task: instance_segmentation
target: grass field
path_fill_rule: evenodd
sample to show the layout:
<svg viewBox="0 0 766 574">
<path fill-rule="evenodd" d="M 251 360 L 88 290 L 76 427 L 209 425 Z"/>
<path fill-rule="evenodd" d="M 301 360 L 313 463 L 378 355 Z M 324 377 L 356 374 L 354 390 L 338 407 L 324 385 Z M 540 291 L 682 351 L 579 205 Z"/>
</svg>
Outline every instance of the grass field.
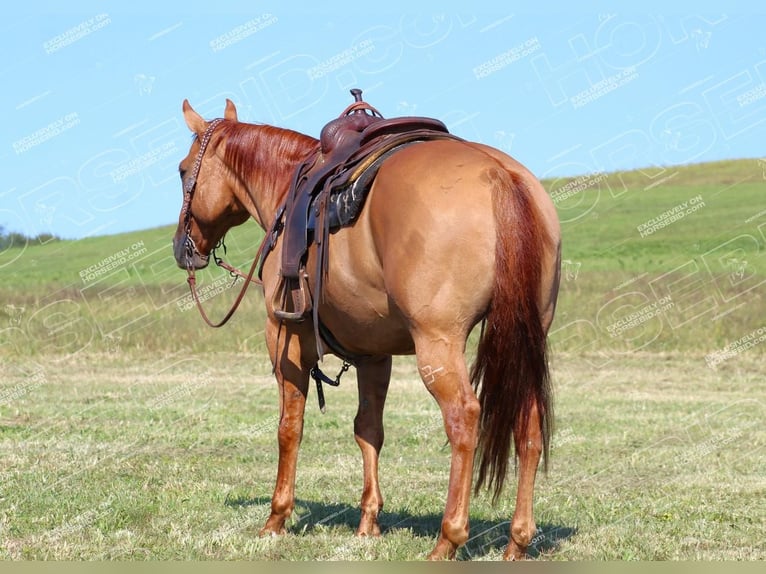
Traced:
<svg viewBox="0 0 766 574">
<path fill-rule="evenodd" d="M 277 395 L 262 342 L 262 296 L 254 289 L 230 325 L 220 330 L 207 329 L 188 301 L 183 272 L 175 267 L 169 245 L 172 227 L 121 235 L 25 246 L 0 253 L 0 554 L 5 559 L 423 559 L 437 536 L 446 490 L 449 456 L 437 408 L 419 380 L 411 358 L 397 358 L 386 414 L 386 442 L 381 459 L 381 481 L 386 504 L 381 520 L 384 536 L 376 541 L 354 538 L 361 487 L 361 460 L 352 433 L 356 394 L 352 370 L 339 389 L 327 390 L 328 413 L 321 416 L 311 395 L 298 475 L 298 503 L 287 537 L 261 540 L 256 535 L 268 512 L 276 466 Z M 544 560 L 766 559 L 765 365 L 766 313 L 766 198 L 762 165 L 754 159 L 544 182 L 560 212 L 564 241 L 562 289 L 551 339 L 557 421 L 549 473 L 537 482 L 536 517 L 539 529 L 531 555 Z M 471 539 L 458 556 L 464 559 L 499 559 L 506 541 L 515 488 L 512 484 L 497 507 L 484 494 L 473 500 Z M 228 277 L 212 270 L 202 274 L 212 315 L 222 314 L 234 296 Z M 228 243 L 230 261 L 245 266 L 254 253 L 261 233 L 249 224 L 231 234 Z"/>
</svg>

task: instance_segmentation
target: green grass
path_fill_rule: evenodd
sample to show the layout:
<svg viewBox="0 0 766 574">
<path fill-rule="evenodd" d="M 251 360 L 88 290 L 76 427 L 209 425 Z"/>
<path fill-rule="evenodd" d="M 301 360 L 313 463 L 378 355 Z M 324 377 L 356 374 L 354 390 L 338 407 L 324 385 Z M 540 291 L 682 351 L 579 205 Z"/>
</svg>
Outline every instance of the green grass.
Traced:
<svg viewBox="0 0 766 574">
<path fill-rule="evenodd" d="M 710 265 L 712 274 L 728 272 L 728 267 L 715 260 L 716 253 L 705 255 L 722 243 L 740 235 L 752 235 L 762 243 L 766 237 L 758 228 L 766 219 L 766 200 L 761 169 L 756 162 L 740 160 L 667 169 L 663 177 L 675 176 L 662 185 L 647 189 L 654 181 L 635 172 L 609 175 L 603 182 L 557 203 L 563 226 L 565 242 L 565 258 L 582 262 L 584 268 L 593 271 L 616 271 L 628 274 L 668 270 L 693 258 Z M 697 211 L 642 238 L 637 227 L 687 201 L 696 199 Z M 554 196 L 569 180 L 549 182 L 547 187 Z M 766 275 L 766 266 L 755 266 L 761 276 Z M 747 250 L 749 245 L 744 242 L 742 246 Z"/>
<path fill-rule="evenodd" d="M 177 268 L 173 258 L 171 244 L 174 228 L 169 226 L 139 232 L 11 249 L 0 255 L 0 267 L 4 280 L 0 289 L 0 324 L 9 328 L 0 331 L 0 348 L 22 355 L 90 353 L 203 351 L 224 348 L 229 350 L 252 351 L 262 349 L 262 338 L 258 336 L 265 316 L 258 287 L 254 287 L 227 329 L 216 331 L 206 329 L 191 301 L 184 271 Z M 205 302 L 213 318 L 225 314 L 241 285 L 241 279 L 236 283 L 222 270 L 213 266 L 197 273 L 201 295 L 207 287 L 225 287 L 224 292 Z M 228 250 L 227 261 L 240 266 L 249 266 L 248 257 L 253 257 L 263 234 L 253 223 L 234 230 L 227 241 Z M 114 258 L 123 264 L 109 267 Z"/>
<path fill-rule="evenodd" d="M 255 535 L 268 514 L 276 467 L 277 395 L 263 341 L 263 300 L 253 288 L 231 323 L 219 331 L 207 328 L 186 299 L 185 273 L 175 267 L 170 246 L 173 226 L 132 233 L 8 249 L 0 255 L 0 555 L 5 558 L 96 559 L 420 559 L 430 552 L 438 532 L 446 489 L 449 457 L 437 408 L 418 379 L 412 358 L 397 358 L 386 414 L 386 441 L 380 470 L 385 503 L 381 540 L 355 540 L 362 463 L 351 431 L 356 399 L 352 370 L 339 389 L 327 389 L 328 413 L 320 416 L 311 392 L 298 478 L 298 504 L 286 538 L 263 540 Z M 544 559 L 764 559 L 764 373 L 766 301 L 766 198 L 762 168 L 754 159 L 602 176 L 581 180 L 545 181 L 562 218 L 564 272 L 551 341 L 557 423 L 550 473 L 537 483 L 536 514 L 539 532 L 531 555 Z M 465 559 L 500 558 L 513 508 L 514 480 L 509 489 L 497 507 L 483 494 L 471 505 L 472 537 L 458 557 Z M 227 260 L 244 267 L 254 255 L 262 232 L 250 223 L 230 233 Z M 697 210 L 642 237 L 640 227 L 698 196 Z M 204 303 L 214 317 L 223 315 L 237 292 L 229 288 Z M 224 272 L 209 269 L 200 274 L 202 285 L 230 284 Z M 113 256 L 123 253 L 127 259 L 101 274 Z"/>
<path fill-rule="evenodd" d="M 223 354 L 214 360 L 174 356 L 156 360 L 101 359 L 86 367 L 72 359 L 45 371 L 45 380 L 3 409 L 0 427 L 3 466 L 0 557 L 30 559 L 355 559 L 408 560 L 425 558 L 436 539 L 446 490 L 449 460 L 438 411 L 409 361 L 398 361 L 385 418 L 387 437 L 381 460 L 382 489 L 386 499 L 380 540 L 355 539 L 361 483 L 361 459 L 351 432 L 356 400 L 353 374 L 337 389 L 327 390 L 328 414 L 320 414 L 311 393 L 299 466 L 296 512 L 283 539 L 258 539 L 257 532 L 267 517 L 276 466 L 277 390 L 268 374 L 253 375 L 250 356 Z M 566 354 L 554 360 L 558 421 L 549 474 L 538 480 L 536 511 L 539 534 L 532 555 L 546 559 L 763 559 L 764 473 L 764 405 L 754 399 L 762 385 L 760 363 L 748 359 L 715 372 L 684 356 L 635 355 L 611 369 L 594 370 L 588 359 Z M 496 507 L 484 493 L 472 505 L 472 538 L 458 556 L 462 559 L 498 559 L 507 539 L 515 481 Z M 12 384 L 23 384 L 34 364 L 24 360 L 3 365 L 1 375 Z"/>
</svg>

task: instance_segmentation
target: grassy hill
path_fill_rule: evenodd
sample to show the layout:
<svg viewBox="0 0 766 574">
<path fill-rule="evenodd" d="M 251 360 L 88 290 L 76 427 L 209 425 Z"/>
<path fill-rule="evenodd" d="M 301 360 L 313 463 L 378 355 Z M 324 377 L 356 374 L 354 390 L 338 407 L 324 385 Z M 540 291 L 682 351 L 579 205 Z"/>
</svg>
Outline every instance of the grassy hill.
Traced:
<svg viewBox="0 0 766 574">
<path fill-rule="evenodd" d="M 641 349 L 714 351 L 745 336 L 762 326 L 766 272 L 766 189 L 763 164 L 756 160 L 740 160 L 550 180 L 544 182 L 559 211 L 564 241 L 562 289 L 552 340 L 560 350 L 600 353 L 633 351 Z M 174 225 L 131 233 L 13 248 L 0 253 L 0 326 L 0 348 L 13 353 L 151 350 L 209 350 L 223 348 L 252 351 L 263 320 L 261 300 L 256 288 L 230 326 L 218 332 L 204 328 L 194 309 L 189 310 L 184 272 L 176 268 L 170 246 Z M 229 261 L 247 266 L 263 233 L 252 222 L 233 231 L 227 239 Z M 226 309 L 236 292 L 229 289 L 207 302 L 214 316 Z M 202 285 L 226 283 L 226 274 L 215 268 L 202 273 Z"/>
</svg>

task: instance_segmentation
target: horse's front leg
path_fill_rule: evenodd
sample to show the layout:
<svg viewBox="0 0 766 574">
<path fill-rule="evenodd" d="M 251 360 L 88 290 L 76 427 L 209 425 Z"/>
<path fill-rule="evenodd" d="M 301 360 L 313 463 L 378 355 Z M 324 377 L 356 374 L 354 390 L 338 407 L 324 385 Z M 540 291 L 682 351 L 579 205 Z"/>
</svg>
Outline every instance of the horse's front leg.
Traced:
<svg viewBox="0 0 766 574">
<path fill-rule="evenodd" d="M 275 369 L 279 392 L 280 418 L 278 430 L 279 458 L 276 483 L 271 506 L 271 513 L 260 533 L 262 535 L 284 534 L 286 521 L 292 513 L 295 502 L 295 483 L 298 453 L 303 431 L 304 413 L 309 383 L 309 370 L 316 362 L 317 358 L 313 340 L 306 332 L 307 326 L 301 324 L 297 326 L 285 325 L 280 329 L 277 321 L 269 320 L 266 330 L 267 344 Z"/>
<path fill-rule="evenodd" d="M 384 441 L 383 418 L 383 411 L 390 380 L 392 360 L 390 356 L 380 358 L 366 359 L 357 364 L 357 373 L 359 397 L 358 409 L 354 422 L 355 439 L 361 450 L 363 459 L 363 491 L 361 501 L 361 518 L 356 534 L 360 536 L 380 536 L 380 528 L 378 522 L 378 515 L 383 506 L 383 498 L 380 490 L 378 476 L 378 459 Z"/>
</svg>

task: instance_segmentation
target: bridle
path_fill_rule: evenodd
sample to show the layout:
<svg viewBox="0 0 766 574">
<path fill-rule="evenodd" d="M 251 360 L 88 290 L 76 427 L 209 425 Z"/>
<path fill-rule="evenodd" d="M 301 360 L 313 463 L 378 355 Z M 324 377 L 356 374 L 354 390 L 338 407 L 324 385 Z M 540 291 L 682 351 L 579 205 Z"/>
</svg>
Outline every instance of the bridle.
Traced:
<svg viewBox="0 0 766 574">
<path fill-rule="evenodd" d="M 234 278 L 243 277 L 245 281 L 237 297 L 226 315 L 218 323 L 213 323 L 206 314 L 197 293 L 195 271 L 193 264 L 195 256 L 207 262 L 210 256 L 201 254 L 191 236 L 191 204 L 200 170 L 203 157 L 208 146 L 214 131 L 224 120 L 220 117 L 210 122 L 200 140 L 200 146 L 191 171 L 191 175 L 184 184 L 184 198 L 182 206 L 182 212 L 184 224 L 184 243 L 186 260 L 187 280 L 193 300 L 194 300 L 203 319 L 210 326 L 216 328 L 223 326 L 232 317 L 242 300 L 250 283 L 262 284 L 259 278 L 253 278 L 259 262 L 263 244 L 259 250 L 247 275 L 224 261 L 215 254 L 218 247 L 223 247 L 225 252 L 225 245 L 222 238 L 211 251 L 216 265 L 228 271 Z"/>
</svg>

